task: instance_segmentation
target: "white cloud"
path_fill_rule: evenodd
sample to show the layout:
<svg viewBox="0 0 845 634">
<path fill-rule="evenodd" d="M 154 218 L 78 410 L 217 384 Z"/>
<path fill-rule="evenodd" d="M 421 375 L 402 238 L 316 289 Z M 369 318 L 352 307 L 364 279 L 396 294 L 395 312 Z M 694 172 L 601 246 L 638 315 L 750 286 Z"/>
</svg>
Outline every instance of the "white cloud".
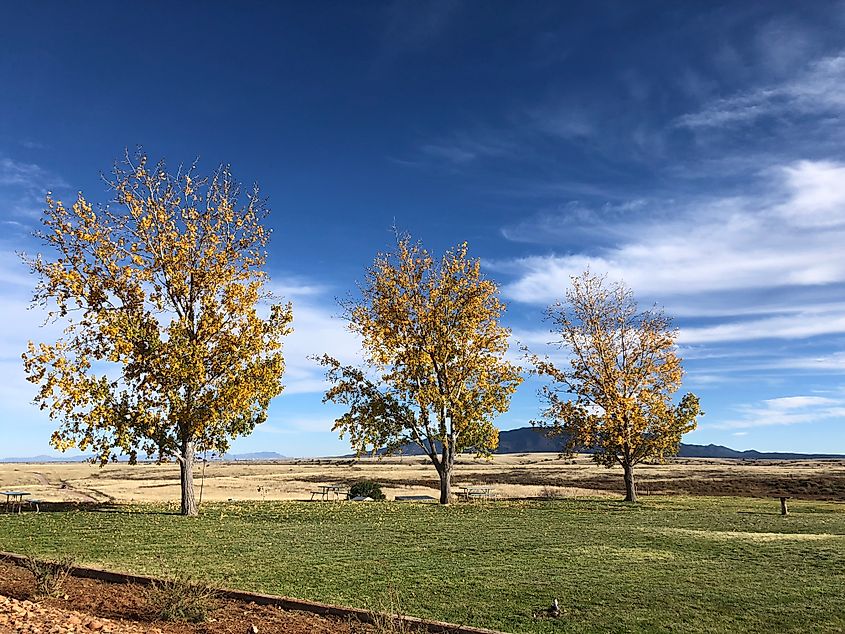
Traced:
<svg viewBox="0 0 845 634">
<path fill-rule="evenodd" d="M 271 421 L 256 427 L 256 432 L 262 433 L 286 435 L 293 435 L 303 433 L 331 433 L 334 422 L 331 416 L 327 416 L 314 418 L 300 417 L 295 416 L 291 417 L 273 418 Z"/>
<path fill-rule="evenodd" d="M 0 236 L 0 242 L 13 243 L 19 248 L 31 240 L 31 232 L 36 228 L 37 220 L 44 208 L 44 199 L 47 191 L 65 191 L 69 185 L 60 177 L 39 165 L 12 159 L 0 154 L 0 224 L 4 230 Z"/>
<path fill-rule="evenodd" d="M 790 339 L 803 338 L 840 333 L 845 333 L 845 311 L 816 311 L 810 310 L 787 315 L 751 320 L 746 320 L 706 327 L 684 327 L 680 328 L 679 342 L 683 344 L 740 341 L 771 338 L 776 339 Z"/>
<path fill-rule="evenodd" d="M 65 180 L 39 165 L 15 160 L 4 156 L 0 156 L 0 202 L 3 208 L 4 220 L 9 221 L 12 215 L 29 219 L 40 214 L 46 192 L 50 190 L 63 189 L 69 187 Z"/>
<path fill-rule="evenodd" d="M 804 409 L 812 407 L 826 406 L 840 404 L 837 400 L 825 397 L 813 396 L 791 396 L 787 397 L 779 397 L 763 401 L 770 410 L 789 411 Z"/>
<path fill-rule="evenodd" d="M 806 337 L 822 334 L 845 332 L 845 305 L 830 301 L 824 289 L 845 281 L 845 163 L 801 161 L 766 171 L 757 177 L 758 194 L 687 202 L 657 201 L 645 206 L 638 204 L 637 213 L 608 224 L 608 232 L 616 238 L 612 245 L 563 255 L 533 255 L 513 260 L 488 262 L 488 266 L 501 273 L 515 275 L 517 279 L 503 286 L 504 295 L 517 301 L 543 305 L 562 298 L 571 278 L 587 268 L 608 274 L 611 280 L 623 280 L 639 298 L 664 304 L 674 314 L 701 315 L 748 315 L 757 319 L 686 328 L 682 333 L 684 343 L 769 337 Z M 601 230 L 603 216 L 578 212 L 577 231 Z M 545 240 L 550 219 L 541 214 L 534 229 L 540 243 Z M 788 293 L 807 287 L 805 302 L 796 304 Z M 518 224 L 518 238 L 525 241 L 531 233 L 528 224 Z M 670 218 L 666 210 L 673 207 L 676 213 Z M 572 220 L 564 215 L 562 227 Z"/>
<path fill-rule="evenodd" d="M 576 235 L 593 241 L 620 240 L 626 235 L 626 223 L 639 212 L 647 208 L 648 204 L 645 200 L 635 200 L 617 204 L 605 204 L 598 208 L 594 208 L 577 201 L 572 201 L 549 210 L 544 210 L 532 217 L 501 228 L 501 234 L 507 239 L 514 242 L 535 243 L 553 243 L 571 239 Z"/>
<path fill-rule="evenodd" d="M 845 418 L 845 399 L 837 399 L 814 396 L 800 395 L 769 399 L 753 404 L 744 405 L 737 408 L 739 415 L 735 418 L 724 420 L 710 426 L 716 429 L 738 429 L 769 426 L 782 426 L 815 423 Z"/>
<path fill-rule="evenodd" d="M 831 351 L 824 354 L 813 356 L 798 356 L 775 360 L 770 363 L 769 367 L 775 369 L 791 369 L 812 371 L 833 372 L 838 372 L 845 373 L 845 351 Z"/>
<path fill-rule="evenodd" d="M 693 372 L 685 373 L 684 382 L 685 387 L 708 387 L 716 385 L 723 385 L 735 382 L 735 378 L 725 374 L 716 374 Z"/>
<path fill-rule="evenodd" d="M 7 186 L 39 187 L 48 180 L 48 173 L 41 167 L 35 164 L 27 163 L 16 161 L 6 157 L 0 157 L 0 185 Z"/>
<path fill-rule="evenodd" d="M 346 329 L 346 322 L 335 316 L 341 311 L 332 300 L 321 302 L 303 299 L 293 300 L 294 332 L 284 341 L 284 351 L 286 363 L 286 371 L 283 381 L 286 386 L 284 394 L 323 392 L 326 388 L 322 367 L 307 357 L 327 353 L 345 363 L 360 361 L 360 344 L 358 339 Z"/>
<path fill-rule="evenodd" d="M 479 159 L 510 155 L 519 148 L 519 143 L 511 130 L 499 130 L 479 127 L 462 131 L 445 136 L 430 143 L 423 144 L 419 149 L 425 157 L 439 164 L 445 162 L 455 166 L 467 164 Z"/>
<path fill-rule="evenodd" d="M 28 295 L 34 288 L 35 282 L 35 278 L 29 274 L 27 265 L 23 262 L 18 254 L 11 250 L 0 250 L 0 281 L 7 290 L 13 290 L 15 295 Z"/>
<path fill-rule="evenodd" d="M 269 290 L 275 295 L 288 300 L 295 298 L 302 298 L 319 296 L 328 292 L 330 288 L 325 285 L 315 283 L 312 281 L 300 278 L 287 276 L 277 280 L 272 278 L 268 286 Z"/>
<path fill-rule="evenodd" d="M 24 139 L 19 143 L 25 148 L 31 150 L 42 150 L 47 149 L 47 145 L 39 141 L 32 139 Z"/>
<path fill-rule="evenodd" d="M 788 200 L 775 209 L 790 225 L 801 227 L 826 228 L 840 226 L 845 223 L 845 166 L 829 161 L 800 161 L 782 169 L 788 190 L 793 193 Z"/>
<path fill-rule="evenodd" d="M 692 129 L 711 128 L 748 123 L 767 116 L 792 115 L 820 115 L 840 113 L 845 107 L 845 54 L 839 54 L 817 60 L 806 66 L 802 72 L 784 82 L 763 87 L 711 102 L 700 111 L 683 115 L 676 120 L 676 126 Z"/>
</svg>

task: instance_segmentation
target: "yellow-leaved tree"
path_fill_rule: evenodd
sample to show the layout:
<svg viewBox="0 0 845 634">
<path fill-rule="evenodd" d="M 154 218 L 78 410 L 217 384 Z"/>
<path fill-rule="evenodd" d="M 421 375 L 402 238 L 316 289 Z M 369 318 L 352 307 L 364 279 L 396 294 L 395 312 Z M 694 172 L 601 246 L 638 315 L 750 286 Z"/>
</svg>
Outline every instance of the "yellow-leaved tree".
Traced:
<svg viewBox="0 0 845 634">
<path fill-rule="evenodd" d="M 606 277 L 585 272 L 573 278 L 565 302 L 552 305 L 547 311 L 547 319 L 553 324 L 552 332 L 560 338 L 554 343 L 570 354 L 569 367 L 558 367 L 547 357 L 528 355 L 538 374 L 550 377 L 553 383 L 542 388 L 541 394 L 547 405 L 539 425 L 563 437 L 568 452 L 584 449 L 592 451 L 593 460 L 607 467 L 622 465 L 627 501 L 635 502 L 637 498 L 634 476 L 634 466 L 647 458 L 660 460 L 677 452 L 682 435 L 696 428 L 696 418 L 702 414 L 698 398 L 692 393 L 685 394 L 676 405 L 672 399 L 680 387 L 683 371 L 675 344 L 677 333 L 662 310 L 639 311 L 631 290 L 621 283 L 607 284 Z"/>
<path fill-rule="evenodd" d="M 446 252 L 439 261 L 407 236 L 397 236 L 396 252 L 378 255 L 360 290 L 362 296 L 343 305 L 350 330 L 360 336 L 366 358 L 364 367 L 345 366 L 327 354 L 319 359 L 326 368 L 330 387 L 323 399 L 348 406 L 349 410 L 336 421 L 334 429 L 350 436 L 353 448 L 359 453 L 383 449 L 390 454 L 409 444 L 418 445 L 436 468 L 440 481 L 440 503 L 447 504 L 451 496 L 451 476 L 457 453 L 468 449 L 485 456 L 498 446 L 498 431 L 493 424 L 494 417 L 508 409 L 511 395 L 522 380 L 519 367 L 505 360 L 510 331 L 498 323 L 505 306 L 499 299 L 497 285 L 481 276 L 479 260 L 468 257 L 466 243 Z"/>
<path fill-rule="evenodd" d="M 40 386 L 35 401 L 62 425 L 52 435 L 52 445 L 63 451 L 73 446 L 92 453 L 102 465 L 124 454 L 134 464 L 140 451 L 161 461 L 175 459 L 180 465 L 181 513 L 197 515 L 193 478 L 194 455 L 199 449 L 223 453 L 234 436 L 248 434 L 265 419 L 270 400 L 281 393 L 284 368 L 282 341 L 292 322 L 291 305 L 272 304 L 263 317 L 259 307 L 274 300 L 266 287 L 265 261 L 268 233 L 261 224 L 269 211 L 256 188 L 244 193 L 225 165 L 206 177 L 197 176 L 195 167 L 170 175 L 162 161 L 152 166 L 145 155 L 127 156 L 116 165 L 108 182 L 115 196 L 112 205 L 96 208 L 80 194 L 70 208 L 49 194 L 40 237 L 50 253 L 24 258 L 38 278 L 33 302 L 47 307 L 51 317 L 66 327 L 56 343 L 30 343 L 23 357 L 28 380 Z"/>
</svg>

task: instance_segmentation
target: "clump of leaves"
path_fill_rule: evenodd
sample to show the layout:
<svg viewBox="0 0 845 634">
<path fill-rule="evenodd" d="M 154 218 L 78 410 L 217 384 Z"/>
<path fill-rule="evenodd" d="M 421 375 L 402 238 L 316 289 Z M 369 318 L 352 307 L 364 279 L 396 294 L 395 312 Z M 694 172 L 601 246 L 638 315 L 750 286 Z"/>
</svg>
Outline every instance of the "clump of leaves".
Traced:
<svg viewBox="0 0 845 634">
<path fill-rule="evenodd" d="M 29 556 L 18 563 L 33 574 L 35 582 L 35 597 L 55 597 L 61 595 L 63 586 L 75 564 L 74 558 L 67 556 L 57 560 L 41 560 Z"/>
<path fill-rule="evenodd" d="M 359 497 L 369 497 L 375 500 L 382 500 L 386 499 L 386 495 L 382 492 L 380 484 L 374 481 L 364 480 L 351 485 L 349 493 L 350 498 Z"/>
<path fill-rule="evenodd" d="M 183 621 L 197 623 L 207 621 L 210 613 L 216 605 L 217 591 L 185 574 L 179 574 L 173 577 L 153 582 L 146 588 L 145 595 L 146 600 L 152 611 L 153 615 L 157 620 L 172 621 Z"/>
</svg>

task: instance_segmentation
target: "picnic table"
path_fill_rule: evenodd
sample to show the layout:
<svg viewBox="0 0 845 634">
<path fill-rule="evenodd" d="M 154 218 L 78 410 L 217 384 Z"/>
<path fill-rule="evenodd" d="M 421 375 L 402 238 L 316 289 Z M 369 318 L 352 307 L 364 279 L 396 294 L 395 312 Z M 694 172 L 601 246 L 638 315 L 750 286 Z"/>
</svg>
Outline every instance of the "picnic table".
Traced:
<svg viewBox="0 0 845 634">
<path fill-rule="evenodd" d="M 22 509 L 24 496 L 32 495 L 28 492 L 22 491 L 5 491 L 0 493 L 1 494 L 6 496 L 6 502 L 5 506 L 6 512 L 11 512 L 16 509 L 19 514 Z"/>
<path fill-rule="evenodd" d="M 458 496 L 465 500 L 488 499 L 494 498 L 496 494 L 495 490 L 489 486 L 460 486 Z"/>
<path fill-rule="evenodd" d="M 438 502 L 437 498 L 433 497 L 429 495 L 397 495 L 394 499 L 398 502 L 414 502 L 429 503 Z"/>
<path fill-rule="evenodd" d="M 322 501 L 327 501 L 331 499 L 339 500 L 342 493 L 346 497 L 347 491 L 343 485 L 318 485 L 318 491 L 311 491 L 311 500 L 315 500 L 315 496 Z"/>
</svg>

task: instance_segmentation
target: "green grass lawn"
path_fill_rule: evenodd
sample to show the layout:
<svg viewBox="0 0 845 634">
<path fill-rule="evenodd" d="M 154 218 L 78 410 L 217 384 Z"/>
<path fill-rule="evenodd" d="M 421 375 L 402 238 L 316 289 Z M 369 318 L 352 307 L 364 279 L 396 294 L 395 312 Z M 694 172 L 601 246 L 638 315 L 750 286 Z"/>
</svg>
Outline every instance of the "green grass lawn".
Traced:
<svg viewBox="0 0 845 634">
<path fill-rule="evenodd" d="M 205 505 L 200 518 L 183 518 L 162 508 L 134 506 L 111 512 L 53 512 L 0 515 L 0 550 L 44 556 L 73 555 L 78 561 L 138 573 L 163 574 L 186 568 L 198 577 L 221 585 L 368 608 L 384 606 L 395 593 L 403 613 L 517 632 L 746 632 L 845 632 L 845 504 L 792 501 L 790 517 L 780 517 L 777 499 L 652 497 L 635 506 L 613 501 L 505 502 L 447 506 L 392 503 L 257 503 Z M 533 615 L 557 597 L 565 611 L 561 618 L 549 621 Z"/>
</svg>

